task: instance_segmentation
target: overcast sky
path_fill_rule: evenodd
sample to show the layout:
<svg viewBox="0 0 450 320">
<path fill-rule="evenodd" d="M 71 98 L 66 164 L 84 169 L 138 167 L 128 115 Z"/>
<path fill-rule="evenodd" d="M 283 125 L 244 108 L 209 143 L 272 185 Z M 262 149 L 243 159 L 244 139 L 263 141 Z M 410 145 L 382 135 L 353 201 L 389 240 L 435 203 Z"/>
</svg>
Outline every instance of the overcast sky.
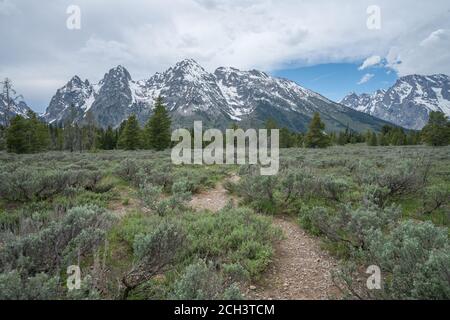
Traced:
<svg viewBox="0 0 450 320">
<path fill-rule="evenodd" d="M 413 73 L 425 74 L 442 73 L 450 74 L 450 1 L 372 0 L 313 0 L 309 1 L 291 0 L 141 0 L 73 0 L 69 1 L 55 0 L 0 0 L 0 78 L 11 77 L 16 88 L 36 111 L 43 111 L 57 88 L 61 87 L 75 74 L 95 82 L 101 79 L 106 71 L 120 63 L 128 68 L 134 79 L 149 78 L 154 72 L 162 71 L 183 58 L 194 58 L 210 72 L 219 66 L 232 66 L 243 69 L 255 68 L 276 74 L 289 74 L 289 69 L 301 72 L 303 67 L 339 64 L 352 64 L 359 77 L 347 91 L 377 80 L 377 73 L 371 68 L 381 68 L 400 76 Z M 77 5 L 81 10 L 81 30 L 70 30 L 66 27 L 67 9 L 71 5 Z M 381 8 L 381 29 L 369 29 L 367 9 L 372 4 Z"/>
</svg>

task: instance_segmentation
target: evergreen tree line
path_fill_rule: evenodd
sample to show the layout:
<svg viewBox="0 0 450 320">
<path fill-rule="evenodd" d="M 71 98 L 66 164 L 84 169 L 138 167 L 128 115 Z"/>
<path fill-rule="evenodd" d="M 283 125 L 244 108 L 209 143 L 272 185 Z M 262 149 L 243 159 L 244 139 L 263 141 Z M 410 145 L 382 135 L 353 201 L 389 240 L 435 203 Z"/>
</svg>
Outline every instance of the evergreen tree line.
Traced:
<svg viewBox="0 0 450 320">
<path fill-rule="evenodd" d="M 154 112 L 142 130 L 136 117 L 132 115 L 116 129 L 109 127 L 107 129 L 99 128 L 96 124 L 91 113 L 87 113 L 82 126 L 74 121 L 76 115 L 73 112 L 65 124 L 47 124 L 41 121 L 34 112 L 29 112 L 26 117 L 18 115 L 11 119 L 8 128 L 0 127 L 0 150 L 6 150 L 13 153 L 33 153 L 53 150 L 58 151 L 83 152 L 87 151 L 120 149 L 127 150 L 151 149 L 160 151 L 169 148 L 171 144 L 171 121 L 161 96 L 156 99 Z"/>
<path fill-rule="evenodd" d="M 359 133 L 351 130 L 347 127 L 345 131 L 327 133 L 325 130 L 325 124 L 321 121 L 319 113 L 315 113 L 309 125 L 307 134 L 296 133 L 284 128 L 280 128 L 280 147 L 285 148 L 297 147 L 318 148 L 324 148 L 333 145 L 341 145 L 365 143 L 369 146 L 399 146 L 425 144 L 432 146 L 441 146 L 450 145 L 450 120 L 441 112 L 431 112 L 428 124 L 420 131 L 411 130 L 407 131 L 399 127 L 386 125 L 382 127 L 381 132 L 377 133 L 373 131 L 369 131 L 365 134 Z M 269 120 L 266 124 L 267 129 L 278 128 L 273 120 Z"/>
<path fill-rule="evenodd" d="M 69 120 L 65 125 L 45 124 L 32 111 L 25 117 L 18 115 L 11 119 L 10 124 L 7 128 L 0 126 L 0 150 L 16 153 L 30 153 L 41 152 L 50 150 L 78 152 L 98 150 L 112 150 L 117 149 L 130 150 L 147 149 L 162 151 L 172 146 L 171 137 L 171 120 L 162 98 L 160 97 L 156 99 L 154 112 L 142 129 L 135 115 L 132 115 L 116 129 L 109 127 L 105 129 L 97 127 L 92 115 L 88 113 L 83 126 Z M 326 131 L 325 124 L 321 121 L 319 113 L 314 114 L 306 134 L 294 132 L 286 128 L 279 128 L 275 121 L 270 119 L 265 122 L 265 129 L 280 129 L 280 148 L 323 148 L 333 145 L 340 145 L 365 143 L 369 146 L 390 146 L 415 145 L 425 143 L 432 146 L 450 145 L 450 122 L 444 114 L 439 112 L 431 112 L 429 123 L 420 131 L 410 131 L 406 132 L 402 128 L 385 125 L 379 133 L 369 131 L 365 134 L 354 132 L 347 127 L 345 131 L 328 133 Z M 238 129 L 237 124 L 233 124 L 231 129 Z"/>
</svg>

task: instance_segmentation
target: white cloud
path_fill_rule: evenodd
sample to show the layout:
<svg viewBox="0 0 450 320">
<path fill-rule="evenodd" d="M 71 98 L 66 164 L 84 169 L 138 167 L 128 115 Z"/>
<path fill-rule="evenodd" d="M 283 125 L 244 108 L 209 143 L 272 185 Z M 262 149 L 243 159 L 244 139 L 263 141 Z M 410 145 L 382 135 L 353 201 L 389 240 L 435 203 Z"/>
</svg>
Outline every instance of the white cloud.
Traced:
<svg viewBox="0 0 450 320">
<path fill-rule="evenodd" d="M 434 74 L 439 73 L 450 74 L 450 52 L 448 48 L 450 48 L 450 29 L 438 29 L 431 32 L 424 37 L 413 42 L 403 44 L 402 42 L 397 46 L 392 48 L 387 56 L 388 66 L 396 70 L 399 75 L 418 74 Z"/>
<path fill-rule="evenodd" d="M 169 6 L 165 0 L 137 0 L 121 1 L 99 0 L 76 0 L 82 12 L 82 29 L 78 31 L 66 29 L 66 8 L 74 1 L 62 0 L 57 2 L 47 1 L 14 0 L 15 14 L 0 17 L 0 37 L 6 45 L 0 51 L 0 77 L 8 76 L 15 80 L 17 90 L 29 97 L 46 93 L 49 99 L 58 87 L 50 86 L 55 81 L 61 81 L 60 86 L 74 74 L 97 82 L 109 68 L 119 64 L 126 66 L 134 78 L 145 78 L 172 65 L 180 59 L 192 57 L 211 71 L 220 66 L 233 66 L 243 69 L 255 68 L 270 71 L 275 69 L 334 62 L 358 62 L 370 56 L 361 66 L 364 70 L 374 63 L 376 57 L 384 60 L 401 75 L 408 73 L 450 73 L 449 38 L 450 22 L 448 18 L 450 4 L 449 0 L 434 0 L 432 6 L 424 6 L 421 1 L 400 0 L 396 1 L 378 0 L 377 4 L 381 7 L 381 30 L 368 30 L 366 24 L 368 6 L 374 3 L 370 0 L 347 0 L 344 6 L 341 1 L 325 0 L 279 0 L 171 0 Z M 50 84 L 45 88 L 33 89 L 21 84 L 24 80 Z M 0 0 L 0 4 L 12 4 L 11 0 Z"/>
<path fill-rule="evenodd" d="M 360 85 L 364 84 L 370 81 L 375 75 L 373 74 L 372 74 L 369 73 L 365 74 L 357 84 Z"/>
<path fill-rule="evenodd" d="M 367 68 L 375 66 L 381 63 L 381 57 L 377 55 L 375 55 L 366 59 L 363 63 L 358 69 L 361 70 L 367 69 Z"/>
<path fill-rule="evenodd" d="M 429 36 L 420 43 L 420 46 L 425 47 L 427 47 L 435 45 L 440 43 L 441 42 L 449 41 L 450 37 L 450 30 L 448 29 L 438 29 L 430 34 Z"/>
</svg>

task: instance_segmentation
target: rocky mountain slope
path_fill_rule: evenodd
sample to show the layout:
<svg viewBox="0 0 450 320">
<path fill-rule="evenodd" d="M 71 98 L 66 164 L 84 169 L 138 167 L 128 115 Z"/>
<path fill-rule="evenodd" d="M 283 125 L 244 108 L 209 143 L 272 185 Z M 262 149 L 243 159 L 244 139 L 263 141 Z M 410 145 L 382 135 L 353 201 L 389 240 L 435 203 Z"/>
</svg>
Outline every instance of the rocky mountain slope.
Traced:
<svg viewBox="0 0 450 320">
<path fill-rule="evenodd" d="M 16 115 L 21 115 L 27 118 L 27 112 L 31 110 L 23 99 L 18 98 L 18 99 L 10 99 L 8 106 L 6 95 L 0 93 L 0 125 L 4 125 L 6 120 L 12 118 Z"/>
<path fill-rule="evenodd" d="M 91 112 L 98 124 L 104 127 L 109 126 L 116 127 L 131 114 L 136 114 L 140 122 L 144 123 L 152 113 L 154 100 L 159 94 L 164 98 L 176 127 L 193 127 L 193 120 L 202 120 L 205 127 L 227 128 L 235 121 L 242 127 L 261 127 L 268 118 L 272 118 L 280 125 L 298 131 L 305 131 L 314 112 L 320 113 L 329 130 L 341 130 L 348 126 L 355 130 L 379 129 L 385 122 L 371 116 L 336 103 L 291 81 L 272 77 L 263 72 L 254 70 L 242 71 L 232 68 L 218 68 L 214 73 L 210 73 L 192 59 L 185 59 L 162 73 L 157 73 L 146 80 L 134 81 L 125 67 L 119 66 L 110 70 L 98 84 L 93 85 L 87 80 L 83 81 L 76 76 L 56 92 L 49 105 L 44 116 L 45 120 L 50 122 L 71 120 L 81 122 L 86 118 L 87 112 Z"/>
<path fill-rule="evenodd" d="M 419 130 L 423 128 L 428 121 L 430 111 L 441 111 L 450 117 L 450 77 L 442 74 L 428 76 L 412 75 L 400 78 L 392 87 L 387 90 L 379 90 L 372 94 L 363 94 L 359 95 L 352 93 L 344 98 L 341 103 L 349 107 L 393 123 L 406 128 Z"/>
</svg>

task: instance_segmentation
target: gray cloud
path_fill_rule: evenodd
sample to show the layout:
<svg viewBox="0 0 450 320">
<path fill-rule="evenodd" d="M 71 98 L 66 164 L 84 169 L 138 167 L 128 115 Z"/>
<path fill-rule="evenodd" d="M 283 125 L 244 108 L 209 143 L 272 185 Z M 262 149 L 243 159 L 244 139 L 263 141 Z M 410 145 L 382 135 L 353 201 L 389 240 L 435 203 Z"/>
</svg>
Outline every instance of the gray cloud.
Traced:
<svg viewBox="0 0 450 320">
<path fill-rule="evenodd" d="M 411 73 L 450 73 L 449 39 L 450 21 L 449 17 L 450 3 L 446 0 L 435 0 L 432 5 L 424 5 L 422 1 L 398 0 L 377 0 L 381 10 L 382 26 L 381 30 L 368 30 L 366 26 L 367 15 L 366 10 L 372 1 L 350 0 L 345 2 L 328 0 L 303 1 L 291 0 L 274 1 L 268 0 L 170 0 L 130 0 L 126 1 L 90 0 L 50 0 L 40 1 L 18 0 L 0 0 L 0 37 L 2 41 L 0 77 L 12 77 L 18 91 L 39 111 L 43 110 L 54 92 L 75 74 L 97 82 L 108 69 L 118 64 L 126 66 L 135 78 L 144 78 L 164 69 L 183 58 L 192 57 L 211 71 L 217 66 L 228 65 L 244 69 L 257 68 L 269 71 L 279 68 L 334 62 L 356 62 L 375 55 L 386 59 L 387 63 L 401 75 Z M 68 30 L 66 26 L 66 8 L 71 4 L 80 5 L 82 16 L 82 30 Z"/>
</svg>

